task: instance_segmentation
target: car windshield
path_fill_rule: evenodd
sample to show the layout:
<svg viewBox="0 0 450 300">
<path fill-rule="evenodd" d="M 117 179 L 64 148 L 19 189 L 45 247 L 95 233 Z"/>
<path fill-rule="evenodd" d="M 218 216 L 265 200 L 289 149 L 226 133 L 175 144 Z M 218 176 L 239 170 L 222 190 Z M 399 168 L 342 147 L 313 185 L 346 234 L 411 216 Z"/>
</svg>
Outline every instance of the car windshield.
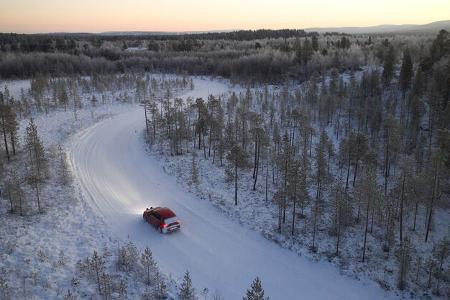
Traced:
<svg viewBox="0 0 450 300">
<path fill-rule="evenodd" d="M 164 220 L 166 224 L 170 224 L 177 221 L 177 217 L 175 216 L 173 217 L 167 218 Z"/>
</svg>

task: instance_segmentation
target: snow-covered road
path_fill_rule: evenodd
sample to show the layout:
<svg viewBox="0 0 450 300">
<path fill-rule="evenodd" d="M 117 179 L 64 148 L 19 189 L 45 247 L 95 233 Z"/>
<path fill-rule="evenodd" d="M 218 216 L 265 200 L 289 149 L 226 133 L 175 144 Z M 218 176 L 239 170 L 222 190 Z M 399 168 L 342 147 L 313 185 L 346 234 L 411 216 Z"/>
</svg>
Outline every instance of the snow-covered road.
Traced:
<svg viewBox="0 0 450 300">
<path fill-rule="evenodd" d="M 69 152 L 70 162 L 76 178 L 81 187 L 85 199 L 120 238 L 130 239 L 140 247 L 150 246 L 163 272 L 178 278 L 188 269 L 198 290 L 208 286 L 211 295 L 216 291 L 226 299 L 241 299 L 255 276 L 260 276 L 267 295 L 274 299 L 380 299 L 391 297 L 373 283 L 364 283 L 339 275 L 336 269 L 329 264 L 312 262 L 263 238 L 260 234 L 243 227 L 224 216 L 208 202 L 197 199 L 183 190 L 170 175 L 165 174 L 157 162 L 147 154 L 141 136 L 144 125 L 142 108 L 137 107 L 129 109 L 114 117 L 103 121 L 77 134 L 71 141 Z M 182 231 L 169 235 L 162 235 L 143 221 L 142 213 L 145 208 L 151 206 L 167 206 L 174 210 L 182 221 Z"/>
</svg>

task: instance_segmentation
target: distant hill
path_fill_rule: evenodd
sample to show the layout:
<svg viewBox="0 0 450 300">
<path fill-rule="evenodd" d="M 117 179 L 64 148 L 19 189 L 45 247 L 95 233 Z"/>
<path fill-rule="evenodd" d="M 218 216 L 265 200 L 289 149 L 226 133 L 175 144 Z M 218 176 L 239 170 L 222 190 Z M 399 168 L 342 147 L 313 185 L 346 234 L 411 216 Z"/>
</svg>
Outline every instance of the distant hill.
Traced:
<svg viewBox="0 0 450 300">
<path fill-rule="evenodd" d="M 357 33 L 365 34 L 374 33 L 386 33 L 409 32 L 425 32 L 438 31 L 442 29 L 450 30 L 450 20 L 446 20 L 442 21 L 438 21 L 427 24 L 420 25 L 414 24 L 392 25 L 387 24 L 383 25 L 372 26 L 364 27 L 337 27 L 319 28 L 321 27 L 313 28 L 309 28 L 303 29 L 307 32 L 317 32 L 321 33 L 328 32 L 335 32 L 352 34 Z"/>
<path fill-rule="evenodd" d="M 159 38 L 183 36 L 193 35 L 199 38 L 214 39 L 234 39 L 241 35 L 249 35 L 255 38 L 264 38 L 264 35 L 276 35 L 280 32 L 283 37 L 296 36 L 300 33 L 309 33 L 316 32 L 320 33 L 333 32 L 351 34 L 365 34 L 388 33 L 409 33 L 432 32 L 436 32 L 443 29 L 450 31 L 450 20 L 444 20 L 421 25 L 415 24 L 406 24 L 396 25 L 390 24 L 362 27 L 314 27 L 302 29 L 267 29 L 251 30 L 233 29 L 227 30 L 183 31 L 113 31 L 93 33 L 82 32 L 78 33 L 70 32 L 61 32 L 39 33 L 35 35 L 75 35 L 82 36 L 97 35 L 111 38 L 120 37 L 133 37 L 131 36 L 141 37 L 152 36 L 157 39 Z"/>
</svg>

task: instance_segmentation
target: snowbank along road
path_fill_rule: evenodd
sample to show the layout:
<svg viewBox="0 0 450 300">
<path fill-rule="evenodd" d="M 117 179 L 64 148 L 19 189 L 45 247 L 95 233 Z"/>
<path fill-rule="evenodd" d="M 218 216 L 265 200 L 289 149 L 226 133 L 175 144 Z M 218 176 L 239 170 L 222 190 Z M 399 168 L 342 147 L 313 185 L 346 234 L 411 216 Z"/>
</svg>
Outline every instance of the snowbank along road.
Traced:
<svg viewBox="0 0 450 300">
<path fill-rule="evenodd" d="M 75 176 L 82 189 L 83 197 L 104 220 L 118 237 L 124 240 L 129 239 L 140 247 L 150 246 L 162 270 L 176 278 L 180 278 L 186 270 L 190 271 L 197 291 L 207 287 L 212 295 L 216 292 L 226 299 L 241 299 L 249 285 L 256 276 L 260 276 L 267 295 L 274 299 L 382 299 L 393 297 L 382 290 L 372 282 L 363 283 L 340 275 L 334 267 L 326 263 L 315 263 L 293 253 L 264 238 L 258 233 L 245 228 L 225 217 L 207 201 L 198 199 L 182 190 L 173 178 L 165 174 L 157 162 L 146 153 L 144 142 L 141 137 L 144 126 L 143 108 L 137 107 L 125 111 L 117 116 L 103 121 L 74 136 L 70 143 L 69 151 L 70 163 Z M 163 235 L 143 221 L 142 213 L 145 208 L 151 206 L 167 206 L 177 214 L 182 222 L 182 231 L 169 235 Z M 217 87 L 205 80 L 196 80 L 196 91 L 189 92 L 191 96 L 207 97 L 208 89 L 226 89 L 225 85 Z"/>
</svg>

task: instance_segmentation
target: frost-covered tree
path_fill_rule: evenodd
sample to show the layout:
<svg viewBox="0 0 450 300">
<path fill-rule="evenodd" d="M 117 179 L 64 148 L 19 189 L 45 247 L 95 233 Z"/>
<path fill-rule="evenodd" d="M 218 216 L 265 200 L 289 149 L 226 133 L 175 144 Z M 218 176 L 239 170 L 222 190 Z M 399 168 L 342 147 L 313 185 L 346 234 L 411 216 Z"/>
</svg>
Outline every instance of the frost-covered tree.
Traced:
<svg viewBox="0 0 450 300">
<path fill-rule="evenodd" d="M 385 195 L 387 195 L 389 180 L 391 173 L 391 168 L 394 163 L 398 153 L 401 149 L 401 128 L 399 123 L 397 119 L 393 115 L 389 114 L 386 118 L 384 125 L 384 164 L 383 168 L 384 182 L 384 191 Z"/>
<path fill-rule="evenodd" d="M 92 107 L 96 107 L 98 102 L 97 97 L 94 95 L 92 95 L 91 99 L 91 103 Z"/>
<path fill-rule="evenodd" d="M 397 256 L 399 271 L 398 276 L 397 287 L 401 290 L 405 289 L 406 285 L 407 276 L 410 269 L 411 259 L 411 247 L 412 247 L 410 242 L 409 239 L 405 238 L 400 245 L 400 247 L 398 251 L 397 252 Z"/>
<path fill-rule="evenodd" d="M 167 288 L 167 286 L 164 279 L 161 276 L 159 272 L 156 272 L 155 280 L 156 282 L 154 293 L 154 296 L 158 299 L 166 299 L 168 295 Z"/>
<path fill-rule="evenodd" d="M 384 57 L 383 71 L 382 76 L 384 85 L 389 85 L 391 81 L 394 74 L 395 62 L 396 57 L 395 56 L 395 50 L 394 48 L 391 44 L 388 48 Z"/>
<path fill-rule="evenodd" d="M 349 195 L 345 191 L 343 184 L 340 180 L 337 180 L 333 188 L 334 192 L 333 199 L 333 224 L 332 230 L 336 237 L 336 247 L 335 252 L 336 256 L 339 256 L 340 246 L 342 237 L 344 233 L 345 227 L 351 224 L 352 214 L 352 210 L 351 206 L 349 202 Z"/>
<path fill-rule="evenodd" d="M 379 193 L 379 189 L 376 180 L 376 176 L 375 171 L 371 168 L 367 168 L 365 172 L 361 182 L 358 188 L 359 193 L 358 194 L 359 197 L 362 197 L 362 201 L 365 206 L 365 217 L 364 234 L 362 254 L 362 262 L 364 262 L 366 257 L 367 241 L 367 237 L 369 230 L 369 222 L 370 222 L 369 218 L 370 212 L 376 200 L 380 197 Z"/>
<path fill-rule="evenodd" d="M 179 292 L 179 296 L 181 300 L 194 300 L 196 296 L 195 290 L 192 284 L 192 282 L 189 271 L 186 271 L 184 275 L 183 281 L 180 287 Z"/>
<path fill-rule="evenodd" d="M 326 146 L 328 142 L 328 137 L 325 131 L 322 131 L 318 145 L 316 147 L 316 163 L 315 168 L 316 194 L 313 211 L 313 238 L 311 248 L 313 252 L 318 251 L 315 243 L 316 239 L 316 235 L 317 227 L 321 214 L 321 210 L 320 206 L 322 199 L 322 195 L 324 186 L 327 182 L 328 177 L 326 165 L 326 160 L 325 156 Z"/>
<path fill-rule="evenodd" d="M 288 197 L 288 184 L 290 175 L 289 172 L 293 157 L 293 148 L 289 140 L 287 133 L 285 133 L 283 137 L 282 143 L 282 147 L 281 151 L 278 156 L 277 161 L 278 159 L 278 168 L 282 175 L 283 181 L 282 186 L 284 190 L 283 194 L 285 198 L 283 199 L 282 206 L 282 221 L 284 225 L 286 219 L 286 215 L 287 201 L 286 197 Z"/>
<path fill-rule="evenodd" d="M 238 203 L 238 171 L 240 168 L 244 168 L 248 165 L 247 158 L 247 153 L 237 144 L 235 144 L 230 150 L 227 156 L 228 161 L 229 160 L 230 164 L 234 170 L 234 197 L 235 205 L 239 204 Z"/>
<path fill-rule="evenodd" d="M 200 182 L 198 166 L 197 161 L 197 154 L 194 149 L 194 151 L 192 153 L 191 173 L 191 184 L 195 186 L 196 187 L 198 186 Z"/>
<path fill-rule="evenodd" d="M 10 175 L 5 184 L 5 188 L 6 196 L 10 202 L 10 211 L 13 213 L 17 213 L 22 216 L 23 215 L 25 200 L 25 194 L 22 188 L 22 183 L 16 172 L 13 170 Z"/>
<path fill-rule="evenodd" d="M 134 270 L 136 268 L 139 258 L 139 252 L 136 246 L 130 241 L 130 242 L 119 248 L 117 258 L 117 265 L 120 271 L 121 270 L 127 272 Z"/>
<path fill-rule="evenodd" d="M 156 270 L 156 262 L 154 261 L 152 252 L 149 247 L 146 247 L 142 253 L 141 256 L 141 263 L 145 270 L 146 275 L 146 279 L 145 281 L 147 285 L 151 284 L 152 280 L 151 276 L 152 277 L 153 277 Z"/>
<path fill-rule="evenodd" d="M 60 180 L 60 181 L 63 185 L 67 185 L 70 183 L 71 179 L 69 168 L 67 161 L 66 154 L 60 145 L 59 147 L 58 145 L 58 158 L 59 156 L 58 163 L 58 176 Z"/>
<path fill-rule="evenodd" d="M 410 88 L 412 76 L 413 76 L 413 65 L 412 60 L 409 49 L 405 49 L 403 53 L 403 59 L 401 68 L 400 72 L 400 76 L 399 80 L 400 88 L 404 94 L 409 88 Z"/>
<path fill-rule="evenodd" d="M 442 280 L 445 280 L 445 270 L 444 265 L 448 259 L 450 255 L 450 242 L 448 239 L 444 238 L 435 245 L 433 249 L 433 256 L 436 262 L 437 262 L 436 273 L 437 280 L 436 289 L 436 294 L 440 295 L 440 284 Z"/>
<path fill-rule="evenodd" d="M 246 295 L 242 298 L 245 300 L 268 300 L 269 298 L 270 297 L 265 297 L 264 292 L 261 281 L 259 278 L 260 277 L 256 277 L 252 283 L 250 288 L 247 290 Z"/>
<path fill-rule="evenodd" d="M 8 277 L 8 273 L 6 269 L 2 267 L 0 270 L 0 298 L 2 299 L 9 300 L 11 296 L 11 289 L 9 283 Z"/>
<path fill-rule="evenodd" d="M 10 160 L 11 152 L 12 150 L 12 155 L 15 155 L 16 151 L 17 138 L 17 134 L 18 124 L 16 120 L 16 115 L 14 111 L 11 106 L 6 103 L 2 96 L 0 99 L 0 123 L 5 151 L 8 162 Z"/>
<path fill-rule="evenodd" d="M 96 252 L 98 251 L 94 251 L 92 256 L 88 261 L 88 266 L 92 275 L 93 275 L 97 284 L 98 291 L 101 295 L 102 291 L 102 277 L 105 271 L 105 261 L 102 256 L 101 256 Z"/>
<path fill-rule="evenodd" d="M 44 182 L 48 175 L 47 162 L 44 147 L 42 143 L 38 133 L 37 128 L 32 118 L 31 118 L 26 128 L 25 143 L 25 148 L 27 152 L 28 158 L 27 171 L 27 175 L 28 183 L 34 188 L 39 212 L 42 212 L 40 197 L 40 185 Z"/>
</svg>

